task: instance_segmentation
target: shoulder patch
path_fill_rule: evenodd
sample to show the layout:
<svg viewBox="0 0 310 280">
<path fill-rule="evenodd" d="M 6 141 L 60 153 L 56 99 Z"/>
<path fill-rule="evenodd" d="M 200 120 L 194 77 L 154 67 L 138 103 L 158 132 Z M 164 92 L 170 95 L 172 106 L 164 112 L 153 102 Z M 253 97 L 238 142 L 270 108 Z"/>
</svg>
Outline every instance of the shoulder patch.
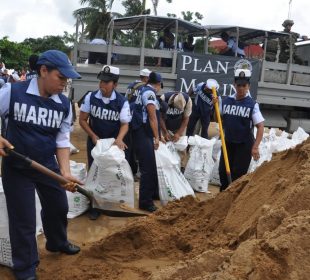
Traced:
<svg viewBox="0 0 310 280">
<path fill-rule="evenodd" d="M 154 101 L 155 101 L 155 99 L 153 95 L 150 95 L 147 100 Z"/>
</svg>

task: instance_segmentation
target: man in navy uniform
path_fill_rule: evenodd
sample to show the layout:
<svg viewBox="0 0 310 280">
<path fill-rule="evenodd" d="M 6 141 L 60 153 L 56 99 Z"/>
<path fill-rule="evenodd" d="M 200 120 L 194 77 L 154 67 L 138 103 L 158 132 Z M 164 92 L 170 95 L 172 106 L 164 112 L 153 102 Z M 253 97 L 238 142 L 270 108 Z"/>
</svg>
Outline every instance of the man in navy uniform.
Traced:
<svg viewBox="0 0 310 280">
<path fill-rule="evenodd" d="M 115 143 L 120 149 L 125 150 L 127 147 L 123 140 L 128 130 L 128 125 L 131 120 L 131 115 L 128 102 L 125 97 L 116 91 L 117 84 L 119 77 L 119 68 L 107 65 L 105 65 L 96 77 L 100 80 L 99 85 L 99 89 L 93 92 L 87 94 L 80 109 L 79 123 L 88 135 L 87 143 L 88 165 L 90 169 L 93 159 L 91 155 L 91 151 L 94 147 L 98 139 L 115 138 Z"/>
<path fill-rule="evenodd" d="M 232 182 L 247 173 L 252 157 L 257 161 L 259 158 L 259 145 L 262 139 L 264 130 L 264 119 L 260 111 L 258 103 L 252 99 L 249 91 L 250 83 L 251 71 L 247 69 L 239 69 L 235 71 L 234 84 L 237 93 L 222 100 L 221 112 L 223 121 L 226 145 L 231 172 Z M 219 170 L 221 185 L 220 191 L 224 191 L 228 186 L 228 183 L 225 166 L 223 152 L 220 159 Z M 253 134 L 254 126 L 258 127 L 255 140 Z"/>
<path fill-rule="evenodd" d="M 149 74 L 152 72 L 148 69 L 147 68 L 140 70 L 140 76 L 139 74 L 140 80 L 136 80 L 136 81 L 129 84 L 127 88 L 127 90 L 125 96 L 128 100 L 130 103 L 134 103 L 137 96 L 139 92 L 147 83 L 149 78 Z"/>
<path fill-rule="evenodd" d="M 159 145 L 159 139 L 160 133 L 159 129 L 160 111 L 160 106 L 156 94 L 161 90 L 162 84 L 162 78 L 160 74 L 152 71 L 149 76 L 149 80 L 147 85 L 142 90 L 136 98 L 132 121 L 133 137 L 135 141 L 135 151 L 136 151 L 139 163 L 139 168 L 141 175 L 140 179 L 139 198 L 139 208 L 151 212 L 157 211 L 157 207 L 154 205 L 153 200 L 158 192 L 158 183 L 156 163 L 154 150 L 158 149 Z"/>
<path fill-rule="evenodd" d="M 174 91 L 172 92 L 168 92 L 162 95 L 160 98 L 168 104 L 168 108 L 165 115 L 166 117 L 164 122 L 161 127 L 166 141 L 170 141 L 177 142 L 180 138 L 180 137 L 185 135 L 187 127 L 192 110 L 192 101 L 188 94 L 181 92 Z M 181 151 L 183 152 L 179 152 L 181 159 L 181 170 L 184 171 L 186 162 L 185 163 L 186 151 Z"/>
<path fill-rule="evenodd" d="M 125 95 L 129 103 L 131 112 L 133 112 L 135 106 L 135 102 L 137 97 L 140 93 L 143 88 L 147 83 L 149 78 L 149 74 L 152 72 L 148 69 L 147 68 L 140 70 L 140 80 L 136 80 L 136 81 L 129 84 Z M 129 129 L 129 131 L 125 137 L 125 141 L 128 147 L 126 151 L 126 157 L 129 163 L 133 173 L 135 180 L 137 180 L 136 173 L 137 175 L 138 168 L 136 160 L 136 154 L 134 150 L 134 140 L 132 136 L 132 128 L 130 124 Z"/>
<path fill-rule="evenodd" d="M 206 83 L 202 82 L 197 85 L 193 90 L 193 92 L 195 95 L 194 103 L 192 109 L 192 113 L 190 116 L 186 134 L 189 136 L 193 136 L 196 124 L 199 119 L 201 123 L 201 137 L 208 139 L 208 129 L 210 122 L 211 116 L 213 112 L 212 91 L 210 81 L 212 81 L 208 79 Z M 188 94 L 190 95 L 193 93 L 191 92 Z"/>
<path fill-rule="evenodd" d="M 81 251 L 79 247 L 69 242 L 67 238 L 67 222 L 68 204 L 65 190 L 75 191 L 75 185 L 80 182 L 71 175 L 69 163 L 70 147 L 70 130 L 72 114 L 69 100 L 61 93 L 67 82 L 67 78 L 80 78 L 79 74 L 73 68 L 66 54 L 56 50 L 51 50 L 43 53 L 37 61 L 38 69 L 38 77 L 31 80 L 12 84 L 7 83 L 0 91 L 0 116 L 5 119 L 4 137 L 13 145 L 16 151 L 23 154 L 67 178 L 71 182 L 61 187 L 57 182 L 31 169 L 19 159 L 4 156 L 2 163 L 2 180 L 8 208 L 10 240 L 12 249 L 13 269 L 16 279 L 36 280 L 36 268 L 39 263 L 35 232 L 36 227 L 35 194 L 35 189 L 39 196 L 42 207 L 41 215 L 46 241 L 46 250 L 53 252 L 62 252 L 68 254 L 75 254 Z M 1 138 L 0 145 L 6 145 Z M 4 155 L 2 148 L 0 154 Z"/>
</svg>

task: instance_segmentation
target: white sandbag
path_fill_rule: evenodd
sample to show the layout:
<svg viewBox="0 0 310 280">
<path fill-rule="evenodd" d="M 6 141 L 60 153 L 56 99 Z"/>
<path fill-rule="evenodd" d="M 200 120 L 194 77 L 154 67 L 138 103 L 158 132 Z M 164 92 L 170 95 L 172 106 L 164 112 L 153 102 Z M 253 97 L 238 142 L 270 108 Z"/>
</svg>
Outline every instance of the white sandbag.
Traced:
<svg viewBox="0 0 310 280">
<path fill-rule="evenodd" d="M 297 144 L 299 144 L 306 140 L 309 136 L 309 134 L 305 132 L 303 128 L 299 127 L 298 128 L 295 132 L 294 132 L 292 136 L 292 140 Z"/>
<path fill-rule="evenodd" d="M 177 149 L 176 148 L 175 143 L 174 143 L 170 141 L 166 143 L 166 146 L 171 153 L 171 155 L 168 155 L 172 157 L 173 162 L 175 162 L 178 166 L 180 169 L 181 165 L 181 158 L 179 154 Z M 170 160 L 169 158 L 168 160 Z"/>
<path fill-rule="evenodd" d="M 3 190 L 1 176 L 0 179 L 0 264 L 3 265 L 7 266 L 12 267 L 13 263 L 12 262 L 12 256 L 10 240 L 9 233 L 9 225 L 7 209 L 6 200 Z M 38 235 L 42 233 L 42 224 L 40 212 L 41 212 L 41 206 L 39 198 L 36 192 L 36 235 Z"/>
<path fill-rule="evenodd" d="M 271 150 L 269 134 L 265 133 L 259 146 L 259 153 L 260 155 L 259 160 L 255 161 L 252 157 L 251 162 L 248 171 L 248 173 L 252 172 L 257 168 L 264 162 L 266 161 L 270 161 L 272 157 L 272 153 Z M 272 140 L 275 141 L 275 138 Z"/>
<path fill-rule="evenodd" d="M 281 136 L 272 136 L 272 140 L 270 144 L 270 149 L 272 153 L 280 152 L 294 147 L 296 144 L 293 140 L 288 138 L 288 133 L 284 132 L 282 132 Z"/>
<path fill-rule="evenodd" d="M 188 144 L 188 137 L 186 136 L 181 136 L 179 140 L 178 141 L 174 143 L 175 149 L 179 151 L 183 151 L 187 148 Z"/>
<path fill-rule="evenodd" d="M 220 158 L 221 154 L 221 140 L 216 138 L 215 137 L 216 141 L 215 144 L 214 144 L 212 153 L 212 157 L 214 161 L 214 165 L 212 170 L 209 182 L 210 184 L 220 186 L 219 167 Z"/>
<path fill-rule="evenodd" d="M 123 151 L 119 149 L 116 145 L 113 145 L 113 144 L 115 140 L 114 138 L 109 138 L 107 139 L 102 139 L 98 140 L 96 146 L 92 149 L 91 154 L 96 164 L 102 168 L 106 168 L 110 166 L 113 166 L 118 165 L 125 160 L 125 155 Z"/>
<path fill-rule="evenodd" d="M 95 199 L 100 197 L 100 200 L 104 200 L 111 203 L 121 203 L 133 208 L 134 206 L 134 181 L 131 169 L 125 157 L 125 153 L 115 145 L 112 145 L 116 139 L 110 138 L 108 139 L 100 139 L 92 151 L 92 154 L 94 161 L 89 171 L 85 184 L 85 188 L 93 193 Z"/>
<path fill-rule="evenodd" d="M 191 187 L 180 170 L 178 161 L 174 155 L 171 152 L 167 146 L 168 144 L 160 143 L 159 148 L 155 152 L 158 179 L 159 189 L 159 194 L 162 205 L 166 204 L 170 201 L 176 200 L 189 195 L 195 196 Z"/>
<path fill-rule="evenodd" d="M 77 192 L 73 193 L 68 191 L 66 192 L 68 201 L 69 209 L 67 216 L 69 219 L 74 218 L 86 212 L 89 206 L 89 200 L 83 195 Z M 87 165 L 83 163 L 79 163 L 70 160 L 70 166 L 71 174 L 79 180 L 83 182 L 85 182 L 87 174 L 86 166 Z"/>
<path fill-rule="evenodd" d="M 214 159 L 213 161 L 212 155 L 213 147 L 217 139 L 214 138 L 210 140 L 201 137 L 196 135 L 189 137 L 188 142 L 191 146 L 189 160 L 185 169 L 184 173 L 185 177 L 188 181 L 193 189 L 199 192 L 208 192 L 208 186 L 214 164 Z"/>
</svg>

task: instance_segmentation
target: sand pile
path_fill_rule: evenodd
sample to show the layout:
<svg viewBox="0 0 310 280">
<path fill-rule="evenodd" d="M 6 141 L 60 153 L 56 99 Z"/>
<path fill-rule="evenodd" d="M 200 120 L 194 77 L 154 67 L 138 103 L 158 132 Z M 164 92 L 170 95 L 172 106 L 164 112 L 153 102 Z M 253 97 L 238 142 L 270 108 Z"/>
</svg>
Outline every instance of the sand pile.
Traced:
<svg viewBox="0 0 310 280">
<path fill-rule="evenodd" d="M 45 259 L 39 269 L 40 279 L 134 279 L 166 280 L 170 279 L 204 279 L 233 280 L 248 279 L 252 280 L 271 279 L 310 279 L 310 139 L 294 149 L 275 155 L 270 163 L 265 163 L 255 172 L 239 179 L 226 191 L 209 200 L 201 202 L 189 197 L 170 204 L 157 213 L 148 217 L 135 219 L 120 231 L 83 250 L 79 256 L 66 262 L 60 260 L 57 265 L 49 267 Z"/>
</svg>

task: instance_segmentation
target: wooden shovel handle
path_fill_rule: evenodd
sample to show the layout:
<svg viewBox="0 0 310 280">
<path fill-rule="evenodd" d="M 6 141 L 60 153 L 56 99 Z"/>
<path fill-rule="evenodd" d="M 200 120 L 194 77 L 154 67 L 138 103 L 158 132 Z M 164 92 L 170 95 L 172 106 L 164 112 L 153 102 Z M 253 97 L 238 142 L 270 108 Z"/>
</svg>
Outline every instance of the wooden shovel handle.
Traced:
<svg viewBox="0 0 310 280">
<path fill-rule="evenodd" d="M 49 177 L 53 179 L 61 184 L 65 184 L 70 182 L 69 180 L 55 172 L 49 169 L 35 161 L 17 152 L 12 149 L 5 148 L 5 152 L 11 156 L 12 156 L 21 160 L 28 164 L 30 167 Z M 78 192 L 84 195 L 91 200 L 92 200 L 92 195 L 86 190 L 80 186 L 76 184 L 76 188 Z"/>
</svg>

